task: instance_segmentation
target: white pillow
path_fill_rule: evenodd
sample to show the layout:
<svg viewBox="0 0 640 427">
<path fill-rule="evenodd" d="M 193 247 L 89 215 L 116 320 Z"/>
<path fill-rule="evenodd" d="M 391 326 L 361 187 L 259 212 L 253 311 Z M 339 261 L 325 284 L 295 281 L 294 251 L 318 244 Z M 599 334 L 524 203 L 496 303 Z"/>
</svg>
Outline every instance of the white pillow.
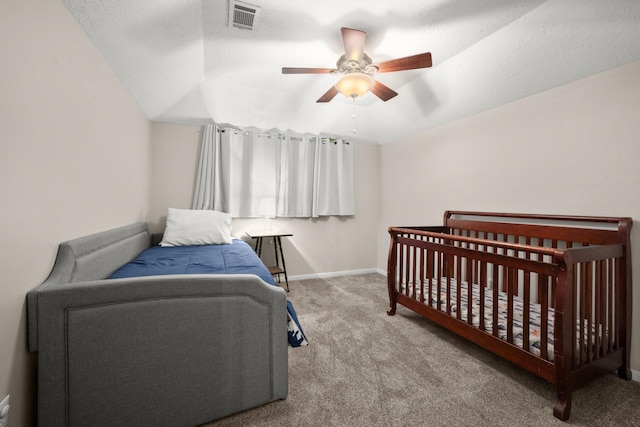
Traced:
<svg viewBox="0 0 640 427">
<path fill-rule="evenodd" d="M 231 229 L 231 214 L 209 210 L 193 210 L 169 208 L 167 218 L 165 231 L 160 246 L 167 246 L 197 245 L 214 244 L 228 244 L 232 243 Z"/>
</svg>

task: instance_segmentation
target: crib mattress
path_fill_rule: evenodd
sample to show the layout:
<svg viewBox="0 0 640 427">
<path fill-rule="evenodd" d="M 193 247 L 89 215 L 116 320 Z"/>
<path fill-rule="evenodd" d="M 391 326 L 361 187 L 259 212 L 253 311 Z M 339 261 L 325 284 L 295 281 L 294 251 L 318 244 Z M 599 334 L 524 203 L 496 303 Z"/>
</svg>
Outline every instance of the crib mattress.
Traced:
<svg viewBox="0 0 640 427">
<path fill-rule="evenodd" d="M 528 351 L 540 358 L 541 352 L 541 321 L 542 317 L 540 304 L 530 302 L 529 315 L 529 346 Z M 524 313 L 524 304 L 521 298 L 513 296 L 513 344 L 523 349 L 523 339 L 525 329 L 523 325 Z M 507 318 L 508 296 L 506 292 L 498 292 L 498 313 L 497 324 L 498 338 L 507 341 Z M 431 308 L 438 309 L 438 300 L 440 304 L 440 311 L 447 312 L 447 279 L 442 277 L 439 295 L 436 279 L 432 279 L 432 291 L 428 299 Z M 493 314 L 494 298 L 493 289 L 486 289 L 484 293 L 484 330 L 493 334 L 494 323 Z M 472 296 L 471 307 L 472 323 L 474 327 L 480 328 L 480 289 L 478 285 L 472 284 Z M 547 321 L 547 360 L 553 360 L 554 309 L 549 307 Z M 462 289 L 460 301 L 460 317 L 462 321 L 467 322 L 469 302 L 468 298 L 467 283 L 462 283 L 460 287 Z M 457 303 L 457 284 L 452 279 L 449 285 L 451 289 L 449 295 L 452 316 L 457 317 L 458 308 Z M 401 292 L 412 298 L 422 300 L 421 295 L 420 284 L 415 285 L 416 296 L 413 295 L 413 285 L 409 286 L 409 290 L 407 294 L 404 283 L 401 287 Z M 424 288 L 428 293 L 428 281 L 425 281 Z"/>
</svg>

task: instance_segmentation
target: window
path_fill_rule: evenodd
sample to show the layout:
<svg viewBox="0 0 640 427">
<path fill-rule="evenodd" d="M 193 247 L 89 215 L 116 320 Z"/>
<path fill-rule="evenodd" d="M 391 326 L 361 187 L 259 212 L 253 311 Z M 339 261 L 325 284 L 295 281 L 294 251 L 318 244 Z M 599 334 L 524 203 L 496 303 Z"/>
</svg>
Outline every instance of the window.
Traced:
<svg viewBox="0 0 640 427">
<path fill-rule="evenodd" d="M 231 213 L 235 217 L 275 216 L 282 217 L 312 217 L 332 215 L 355 215 L 353 183 L 353 144 L 343 140 L 307 135 L 255 131 L 208 125 L 203 128 L 202 147 L 193 205 L 193 209 L 212 209 Z M 264 212 L 265 206 L 273 206 L 271 214 Z"/>
</svg>

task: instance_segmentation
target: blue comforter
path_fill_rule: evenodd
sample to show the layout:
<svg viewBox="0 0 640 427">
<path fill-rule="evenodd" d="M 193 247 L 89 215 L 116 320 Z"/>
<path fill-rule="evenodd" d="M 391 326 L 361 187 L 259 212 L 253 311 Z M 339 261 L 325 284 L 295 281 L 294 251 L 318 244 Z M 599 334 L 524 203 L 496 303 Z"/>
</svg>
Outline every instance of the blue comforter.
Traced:
<svg viewBox="0 0 640 427">
<path fill-rule="evenodd" d="M 254 274 L 270 285 L 277 286 L 271 274 L 249 245 L 245 241 L 233 239 L 232 244 L 214 245 L 183 246 L 169 247 L 153 246 L 139 254 L 137 258 L 121 267 L 112 274 L 109 278 L 119 278 L 162 275 L 187 274 Z M 289 345 L 296 347 L 308 344 L 292 304 L 287 299 L 288 323 L 288 335 Z"/>
</svg>

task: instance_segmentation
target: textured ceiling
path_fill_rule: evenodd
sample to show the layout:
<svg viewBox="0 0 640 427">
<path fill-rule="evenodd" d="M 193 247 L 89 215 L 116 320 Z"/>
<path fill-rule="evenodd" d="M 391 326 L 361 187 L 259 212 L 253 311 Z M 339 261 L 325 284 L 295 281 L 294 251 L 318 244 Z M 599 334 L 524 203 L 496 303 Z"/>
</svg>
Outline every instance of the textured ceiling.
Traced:
<svg viewBox="0 0 640 427">
<path fill-rule="evenodd" d="M 371 143 L 388 142 L 640 59 L 640 0 L 395 0 L 247 0 L 261 9 L 258 22 L 253 32 L 228 27 L 228 0 L 62 0 L 150 119 L 154 121 L 189 124 L 211 122 L 347 136 L 354 140 Z M 281 75 L 281 67 L 334 67 L 343 50 L 340 30 L 343 26 L 367 31 L 366 52 L 375 63 L 428 51 L 433 55 L 433 68 L 375 75 L 378 80 L 398 92 L 398 96 L 385 103 L 370 93 L 354 102 L 339 95 L 326 105 L 314 102 L 337 80 L 335 75 Z"/>
</svg>

